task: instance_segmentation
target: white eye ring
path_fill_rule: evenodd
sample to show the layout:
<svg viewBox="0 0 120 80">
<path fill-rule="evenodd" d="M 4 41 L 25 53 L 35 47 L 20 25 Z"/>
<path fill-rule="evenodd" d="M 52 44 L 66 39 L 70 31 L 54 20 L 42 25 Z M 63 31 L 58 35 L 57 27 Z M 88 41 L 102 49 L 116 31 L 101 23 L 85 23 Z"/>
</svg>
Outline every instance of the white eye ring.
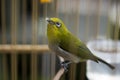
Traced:
<svg viewBox="0 0 120 80">
<path fill-rule="evenodd" d="M 61 27 L 61 23 L 57 22 L 55 23 L 57 27 Z"/>
</svg>

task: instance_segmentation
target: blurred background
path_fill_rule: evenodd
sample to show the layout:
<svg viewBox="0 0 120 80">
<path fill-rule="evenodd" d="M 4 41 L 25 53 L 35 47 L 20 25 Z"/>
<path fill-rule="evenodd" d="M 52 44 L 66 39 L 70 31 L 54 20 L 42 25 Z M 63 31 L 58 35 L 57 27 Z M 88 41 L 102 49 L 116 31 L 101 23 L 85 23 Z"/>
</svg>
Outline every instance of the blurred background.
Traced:
<svg viewBox="0 0 120 80">
<path fill-rule="evenodd" d="M 91 61 L 86 62 L 88 63 L 71 64 L 67 73 L 62 76 L 61 80 L 115 80 L 119 80 L 120 78 L 120 40 L 120 1 L 118 0 L 0 0 L 0 56 L 0 80 L 52 80 L 57 71 L 60 69 L 60 62 L 56 55 L 52 54 L 51 53 L 48 48 L 47 43 L 47 39 L 46 32 L 47 24 L 45 20 L 46 17 L 58 17 L 63 20 L 63 21 L 71 32 L 76 36 L 80 38 L 91 50 L 96 55 L 102 58 L 116 67 L 116 69 L 111 71 L 108 67 L 101 63 L 97 64 Z"/>
</svg>

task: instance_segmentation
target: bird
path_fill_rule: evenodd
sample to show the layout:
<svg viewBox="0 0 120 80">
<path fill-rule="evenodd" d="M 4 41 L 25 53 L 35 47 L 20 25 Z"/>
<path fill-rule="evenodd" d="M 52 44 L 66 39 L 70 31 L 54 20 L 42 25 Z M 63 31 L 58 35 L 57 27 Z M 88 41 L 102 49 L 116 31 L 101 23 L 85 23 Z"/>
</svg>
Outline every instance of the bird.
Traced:
<svg viewBox="0 0 120 80">
<path fill-rule="evenodd" d="M 64 23 L 61 19 L 54 17 L 50 18 L 46 18 L 47 24 L 47 31 L 48 45 L 51 51 L 55 53 L 56 55 L 61 57 L 64 58 L 65 62 L 64 60 L 64 64 L 61 64 L 66 67 L 66 64 L 70 63 L 74 63 L 85 62 L 89 60 L 91 60 L 97 63 L 101 62 L 107 65 L 109 68 L 114 69 L 115 67 L 99 57 L 98 57 L 91 52 L 85 44 L 85 43 L 82 42 L 79 38 L 74 35 L 69 31 Z"/>
</svg>

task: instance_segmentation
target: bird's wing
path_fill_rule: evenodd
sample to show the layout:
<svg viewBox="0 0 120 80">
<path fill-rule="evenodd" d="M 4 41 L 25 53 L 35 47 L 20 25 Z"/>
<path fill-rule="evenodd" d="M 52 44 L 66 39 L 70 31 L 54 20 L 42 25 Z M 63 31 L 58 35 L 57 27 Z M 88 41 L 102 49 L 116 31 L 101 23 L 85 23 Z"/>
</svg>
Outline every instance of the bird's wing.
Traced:
<svg viewBox="0 0 120 80">
<path fill-rule="evenodd" d="M 80 58 L 68 52 L 61 48 L 57 45 L 49 45 L 50 49 L 56 53 L 58 55 L 62 57 L 66 60 L 70 60 L 71 62 L 75 62 L 76 63 L 80 62 Z"/>
<path fill-rule="evenodd" d="M 79 54 L 78 54 L 81 58 L 85 59 L 89 59 L 97 62 L 97 59 L 96 58 L 92 53 L 87 47 L 84 43 L 81 43 L 79 46 Z"/>
<path fill-rule="evenodd" d="M 96 58 L 94 56 L 84 43 L 77 38 L 70 34 L 68 35 L 72 37 L 65 36 L 66 38 L 65 39 L 69 39 L 68 40 L 64 40 L 64 39 L 64 37 L 62 40 L 59 45 L 61 49 L 62 48 L 65 52 L 66 51 L 70 53 L 73 53 L 71 55 L 79 56 L 81 62 L 84 61 L 88 60 L 89 59 L 94 60 L 95 62 Z"/>
</svg>

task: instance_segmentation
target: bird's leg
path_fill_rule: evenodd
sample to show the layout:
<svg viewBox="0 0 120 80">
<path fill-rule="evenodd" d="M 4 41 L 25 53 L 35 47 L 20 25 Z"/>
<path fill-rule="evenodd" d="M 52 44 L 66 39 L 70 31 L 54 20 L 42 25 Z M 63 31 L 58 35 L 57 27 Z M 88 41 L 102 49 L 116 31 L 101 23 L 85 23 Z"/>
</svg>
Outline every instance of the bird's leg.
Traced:
<svg viewBox="0 0 120 80">
<path fill-rule="evenodd" d="M 68 65 L 72 62 L 68 61 L 63 61 L 65 62 L 61 62 L 61 67 L 63 67 L 66 73 L 68 70 L 69 65 L 68 67 Z"/>
</svg>

